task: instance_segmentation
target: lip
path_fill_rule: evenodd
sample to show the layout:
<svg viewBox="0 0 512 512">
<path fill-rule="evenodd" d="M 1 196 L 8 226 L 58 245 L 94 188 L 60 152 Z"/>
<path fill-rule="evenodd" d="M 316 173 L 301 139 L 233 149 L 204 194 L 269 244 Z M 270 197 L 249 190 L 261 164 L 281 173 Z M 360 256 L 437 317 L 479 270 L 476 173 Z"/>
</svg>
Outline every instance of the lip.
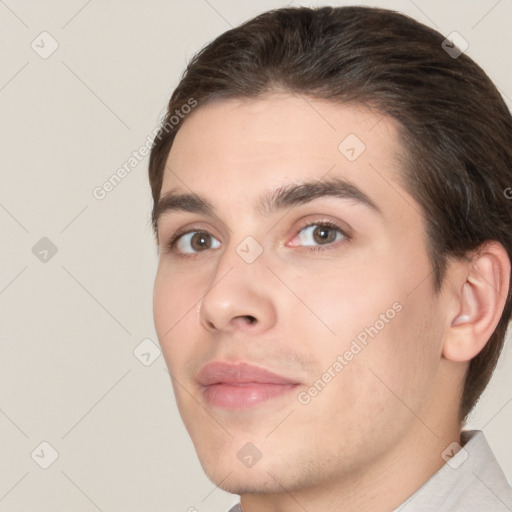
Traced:
<svg viewBox="0 0 512 512">
<path fill-rule="evenodd" d="M 298 386 L 298 382 L 286 377 L 277 374 L 267 369 L 255 366 L 246 362 L 230 363 L 217 361 L 207 364 L 199 373 L 197 379 L 202 388 L 202 392 L 205 399 L 209 404 L 226 409 L 247 409 L 272 399 L 285 395 Z"/>
<path fill-rule="evenodd" d="M 279 375 L 269 370 L 244 362 L 234 363 L 230 363 L 219 361 L 215 361 L 204 366 L 198 375 L 198 380 L 201 385 L 205 386 L 222 383 L 225 384 L 245 384 L 249 383 L 272 384 L 297 384 L 297 382 L 285 377 Z"/>
</svg>

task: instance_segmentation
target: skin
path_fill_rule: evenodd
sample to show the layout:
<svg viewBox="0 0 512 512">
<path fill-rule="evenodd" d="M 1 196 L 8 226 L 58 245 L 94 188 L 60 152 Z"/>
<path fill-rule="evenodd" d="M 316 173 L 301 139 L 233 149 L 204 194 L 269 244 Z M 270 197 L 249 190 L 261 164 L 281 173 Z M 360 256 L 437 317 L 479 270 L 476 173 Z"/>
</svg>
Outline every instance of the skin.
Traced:
<svg viewBox="0 0 512 512">
<path fill-rule="evenodd" d="M 441 454 L 453 442 L 460 442 L 460 425 L 457 420 L 460 387 L 470 359 L 482 349 L 499 320 L 511 267 L 501 245 L 492 243 L 474 262 L 450 262 L 443 290 L 434 293 L 421 208 L 402 185 L 396 156 L 400 149 L 396 121 L 356 105 L 342 105 L 276 92 L 257 99 L 225 100 L 200 107 L 188 116 L 177 135 L 167 162 L 161 192 L 198 192 L 215 206 L 216 217 L 186 212 L 165 213 L 158 222 L 159 262 L 154 289 L 154 321 L 182 417 L 207 476 L 223 490 L 240 495 L 244 512 L 314 510 L 387 512 L 400 505 L 446 463 Z M 296 391 L 246 410 L 229 411 L 208 405 L 195 376 L 206 363 L 219 359 L 232 362 L 247 361 L 300 382 Z M 252 207 L 262 192 L 313 178 L 319 180 L 334 176 L 345 177 L 366 193 L 381 208 L 382 216 L 354 200 L 329 197 L 267 215 Z M 350 347 L 352 340 L 398 302 L 402 308 L 332 380 L 306 404 L 299 403 L 298 393 L 307 391 Z M 180 251 L 197 251 L 194 256 L 166 249 L 167 240 L 181 227 L 208 231 L 212 245 L 202 250 L 187 237 L 181 239 Z M 312 228 L 299 231 L 302 221 L 321 222 L 327 218 L 352 234 L 349 242 L 334 228 L 338 240 L 327 243 L 313 237 Z M 346 135 L 355 133 L 367 148 L 355 161 L 349 161 L 337 148 Z M 257 240 L 264 252 L 252 263 L 245 262 L 235 250 L 248 235 Z M 259 449 L 262 458 L 249 469 L 236 455 L 248 441 Z"/>
</svg>

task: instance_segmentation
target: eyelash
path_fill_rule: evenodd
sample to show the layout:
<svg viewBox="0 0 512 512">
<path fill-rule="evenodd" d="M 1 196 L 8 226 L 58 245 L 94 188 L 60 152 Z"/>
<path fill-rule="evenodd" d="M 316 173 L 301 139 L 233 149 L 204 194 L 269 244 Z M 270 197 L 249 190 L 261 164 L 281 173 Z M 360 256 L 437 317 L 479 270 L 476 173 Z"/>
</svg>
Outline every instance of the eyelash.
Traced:
<svg viewBox="0 0 512 512">
<path fill-rule="evenodd" d="M 337 224 L 327 219 L 325 220 L 317 220 L 313 222 L 309 222 L 297 228 L 295 236 L 308 227 L 314 226 L 329 227 L 339 231 L 343 235 L 344 239 L 338 242 L 344 241 L 345 242 L 350 242 L 352 238 Z M 205 230 L 197 229 L 181 229 L 176 232 L 166 244 L 166 248 L 168 252 L 173 252 L 176 244 L 180 237 L 187 234 L 194 233 L 199 233 L 211 236 L 213 236 Z M 330 249 L 337 242 L 332 242 L 323 246 L 310 246 L 306 247 L 306 250 L 311 251 L 321 251 Z M 206 251 L 200 251 L 193 253 L 178 253 L 180 257 L 194 257 Z"/>
</svg>

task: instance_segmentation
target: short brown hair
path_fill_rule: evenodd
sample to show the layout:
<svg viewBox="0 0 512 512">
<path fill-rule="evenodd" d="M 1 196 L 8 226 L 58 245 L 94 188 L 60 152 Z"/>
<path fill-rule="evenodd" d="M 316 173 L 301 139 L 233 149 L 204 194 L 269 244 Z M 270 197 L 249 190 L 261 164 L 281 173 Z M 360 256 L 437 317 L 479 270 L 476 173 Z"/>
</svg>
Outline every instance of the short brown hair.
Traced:
<svg viewBox="0 0 512 512">
<path fill-rule="evenodd" d="M 434 290 L 439 291 L 444 278 L 448 257 L 463 258 L 489 240 L 501 242 L 512 261 L 512 203 L 505 192 L 512 184 L 512 117 L 500 94 L 484 71 L 464 53 L 455 58 L 442 47 L 444 35 L 403 14 L 386 9 L 354 6 L 310 8 L 303 7 L 278 9 L 266 12 L 220 35 L 192 58 L 171 97 L 168 108 L 150 154 L 149 175 L 153 198 L 153 226 L 158 241 L 155 208 L 160 196 L 165 164 L 175 136 L 186 116 L 177 122 L 170 118 L 193 98 L 199 107 L 214 99 L 255 98 L 274 89 L 342 103 L 354 102 L 375 108 L 399 121 L 401 142 L 404 152 L 403 177 L 406 188 L 422 207 L 425 220 L 429 256 L 432 266 Z M 459 420 L 463 422 L 476 404 L 492 376 L 502 349 L 512 309 L 512 290 L 509 289 L 503 313 L 497 327 L 482 351 L 471 360 L 461 393 Z"/>
</svg>

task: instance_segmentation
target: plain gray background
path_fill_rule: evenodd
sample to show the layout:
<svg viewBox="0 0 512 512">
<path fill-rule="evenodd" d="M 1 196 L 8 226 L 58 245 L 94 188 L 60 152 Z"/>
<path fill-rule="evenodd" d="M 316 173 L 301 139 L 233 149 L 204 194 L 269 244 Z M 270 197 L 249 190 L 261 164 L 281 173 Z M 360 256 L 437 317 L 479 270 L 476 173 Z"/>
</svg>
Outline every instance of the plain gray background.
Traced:
<svg viewBox="0 0 512 512">
<path fill-rule="evenodd" d="M 0 220 L 3 234 L 0 294 L 2 316 L 0 426 L 1 450 L 0 511 L 148 512 L 196 510 L 200 512 L 224 511 L 239 499 L 216 488 L 203 473 L 193 447 L 179 417 L 163 357 L 159 355 L 152 317 L 152 287 L 158 261 L 150 227 L 151 196 L 147 176 L 148 157 L 130 166 L 131 172 L 101 200 L 92 194 L 146 142 L 157 125 L 188 58 L 222 32 L 266 10 L 288 5 L 280 1 L 241 2 L 232 0 L 150 1 L 0 1 L 0 30 L 3 46 L 0 85 L 2 144 L 2 179 L 0 191 Z M 363 5 L 377 5 L 402 11 L 447 35 L 457 30 L 470 44 L 466 52 L 480 64 L 499 88 L 510 107 L 512 95 L 512 73 L 510 64 L 512 0 L 467 2 L 402 1 L 358 2 Z M 512 478 L 512 443 L 508 436 L 512 422 L 512 358 L 509 339 L 494 377 L 467 427 L 483 429 L 510 482 Z M 47 469 L 40 467 L 52 462 L 52 449 L 59 455 Z M 294 1 L 291 5 L 322 5 Z M 356 2 L 332 2 L 328 5 L 345 5 Z"/>
</svg>

